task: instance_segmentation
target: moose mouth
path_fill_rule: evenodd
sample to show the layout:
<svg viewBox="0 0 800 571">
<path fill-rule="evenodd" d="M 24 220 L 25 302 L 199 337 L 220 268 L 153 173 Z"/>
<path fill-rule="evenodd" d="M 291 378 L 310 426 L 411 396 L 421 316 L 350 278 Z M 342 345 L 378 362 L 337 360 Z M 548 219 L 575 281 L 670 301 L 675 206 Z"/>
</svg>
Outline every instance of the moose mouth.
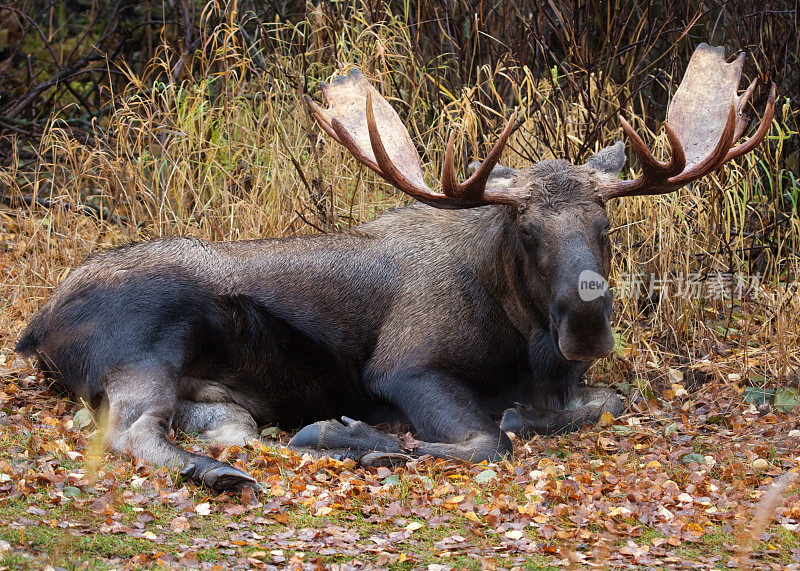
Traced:
<svg viewBox="0 0 800 571">
<path fill-rule="evenodd" d="M 559 324 L 551 314 L 550 319 L 550 332 L 556 349 L 564 359 L 573 362 L 580 362 L 593 361 L 606 357 L 612 353 L 615 341 L 609 325 L 606 319 L 598 335 L 586 335 L 586 327 L 578 336 L 563 324 L 568 320 L 563 318 Z"/>
</svg>

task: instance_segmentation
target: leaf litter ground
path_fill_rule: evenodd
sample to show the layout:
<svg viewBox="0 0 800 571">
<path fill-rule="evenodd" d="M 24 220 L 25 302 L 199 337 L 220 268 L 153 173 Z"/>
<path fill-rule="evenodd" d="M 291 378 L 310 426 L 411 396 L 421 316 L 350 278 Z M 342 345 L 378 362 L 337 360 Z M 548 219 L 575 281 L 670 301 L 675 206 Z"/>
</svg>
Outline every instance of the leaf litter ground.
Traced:
<svg viewBox="0 0 800 571">
<path fill-rule="evenodd" d="M 75 568 L 197 567 L 210 568 L 285 566 L 296 568 L 515 568 L 655 567 L 664 568 L 800 568 L 800 493 L 795 478 L 800 462 L 800 423 L 797 418 L 746 402 L 735 384 L 708 382 L 691 394 L 684 390 L 670 391 L 671 400 L 652 399 L 634 404 L 626 417 L 567 435 L 516 441 L 516 457 L 502 463 L 477 465 L 423 458 L 398 468 L 362 469 L 349 462 L 301 457 L 287 450 L 262 447 L 211 449 L 179 436 L 184 446 L 211 454 L 255 475 L 267 490 L 263 495 L 220 496 L 181 480 L 173 470 L 154 467 L 141 460 L 107 454 L 100 449 L 96 430 L 80 404 L 71 403 L 46 388 L 45 380 L 29 372 L 13 373 L 6 368 L 0 387 L 2 450 L 0 457 L 0 567 L 37 568 L 48 565 Z"/>
</svg>

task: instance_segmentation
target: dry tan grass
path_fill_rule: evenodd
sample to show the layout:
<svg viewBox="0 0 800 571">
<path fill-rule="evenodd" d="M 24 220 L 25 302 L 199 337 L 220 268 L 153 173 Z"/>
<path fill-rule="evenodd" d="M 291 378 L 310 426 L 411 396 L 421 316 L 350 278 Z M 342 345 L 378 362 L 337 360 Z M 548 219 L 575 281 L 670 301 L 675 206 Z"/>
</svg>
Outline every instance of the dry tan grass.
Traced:
<svg viewBox="0 0 800 571">
<path fill-rule="evenodd" d="M 480 83 L 446 95 L 443 108 L 424 98 L 418 86 L 431 81 L 434 62 L 416 62 L 408 29 L 392 16 L 371 25 L 359 10 L 346 30 L 335 29 L 321 12 L 311 10 L 308 17 L 314 33 L 307 39 L 308 72 L 279 39 L 302 34 L 298 26 L 280 23 L 267 25 L 275 50 L 255 56 L 230 21 L 205 31 L 210 59 L 184 62 L 198 79 L 166 84 L 153 79 L 177 66 L 178 56 L 165 45 L 142 78 L 129 73 L 130 89 L 115 96 L 113 109 L 93 143 L 80 143 L 55 115 L 38 151 L 36 168 L 24 170 L 15 165 L 0 171 L 0 184 L 15 194 L 103 206 L 110 217 L 124 217 L 122 224 L 93 219 L 64 207 L 0 208 L 2 224 L 0 346 L 10 348 L 21 328 L 70 268 L 99 248 L 166 235 L 192 235 L 211 240 L 233 240 L 341 229 L 364 221 L 407 200 L 350 159 L 340 147 L 318 136 L 300 99 L 306 77 L 326 78 L 357 65 L 396 103 L 424 154 L 425 169 L 435 179 L 449 128 L 463 133 L 458 143 L 485 153 L 479 117 L 492 115 L 495 128 L 503 122 L 497 112 L 474 103 L 476 90 L 496 95 L 495 82 L 511 80 L 520 110 L 530 110 L 523 127 L 514 135 L 503 163 L 518 167 L 526 164 L 517 151 L 524 148 L 535 156 L 567 156 L 578 141 L 585 112 L 581 102 L 559 99 L 551 78 L 534 77 L 517 68 L 482 69 Z M 774 224 L 782 214 L 763 186 L 784 181 L 775 164 L 790 116 L 775 121 L 769 145 L 672 196 L 616 200 L 610 207 L 617 230 L 614 275 L 639 274 L 671 279 L 709 271 L 760 272 L 761 286 L 753 300 L 689 299 L 667 294 L 646 302 L 624 297 L 617 302 L 617 327 L 627 348 L 620 353 L 635 369 L 645 363 L 658 369 L 681 363 L 716 374 L 739 374 L 744 381 L 759 384 L 797 382 L 800 297 L 796 283 L 800 227 L 797 216 L 785 222 L 773 248 L 761 251 L 757 266 L 749 254 L 754 244 L 748 232 Z M 610 112 L 620 90 L 608 86 L 592 91 L 593 104 Z M 556 147 L 546 148 L 535 136 L 544 122 L 560 134 Z M 610 121 L 603 138 L 610 142 L 620 137 L 617 121 Z M 798 197 L 797 185 L 771 193 Z M 307 89 L 318 92 L 313 80 Z"/>
</svg>

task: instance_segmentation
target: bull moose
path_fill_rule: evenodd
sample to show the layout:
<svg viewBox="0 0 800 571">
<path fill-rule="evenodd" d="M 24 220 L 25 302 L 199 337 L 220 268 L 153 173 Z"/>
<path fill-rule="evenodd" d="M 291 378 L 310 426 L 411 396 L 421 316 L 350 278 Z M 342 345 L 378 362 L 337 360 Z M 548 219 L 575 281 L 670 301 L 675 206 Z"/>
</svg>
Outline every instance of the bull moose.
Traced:
<svg viewBox="0 0 800 571">
<path fill-rule="evenodd" d="M 513 116 L 482 164 L 463 183 L 456 180 L 453 133 L 449 139 L 437 191 L 426 184 L 415 147 L 396 112 L 357 69 L 322 86 L 328 109 L 307 98 L 310 111 L 323 129 L 361 163 L 421 203 L 397 209 L 350 230 L 317 236 L 216 243 L 177 237 L 129 245 L 94 255 L 70 273 L 23 332 L 15 351 L 36 357 L 42 372 L 107 416 L 105 440 L 109 449 L 180 468 L 185 476 L 219 491 L 258 485 L 250 476 L 210 457 L 190 453 L 168 440 L 171 426 L 225 445 L 258 438 L 257 426 L 267 424 L 300 429 L 290 447 L 359 460 L 367 466 L 410 451 L 398 438 L 371 426 L 383 422 L 403 423 L 416 433 L 413 453 L 475 461 L 496 460 L 513 452 L 508 433 L 554 433 L 594 422 L 606 411 L 618 416 L 624 408 L 614 391 L 580 384 L 589 364 L 613 351 L 610 291 L 582 297 L 578 286 L 581 273 L 608 277 L 610 262 L 609 221 L 605 206 L 611 198 L 672 192 L 754 149 L 765 137 L 774 114 L 775 85 L 757 131 L 741 145 L 734 146 L 747 127 L 743 111 L 755 84 L 736 96 L 745 54 L 726 64 L 724 49 L 700 44 L 671 103 L 665 128 L 672 158 L 658 161 L 626 120 L 620 119 L 642 166 L 642 174 L 634 180 L 617 180 L 625 161 L 624 143 L 616 142 L 577 167 L 562 160 L 545 160 L 519 171 L 497 165 L 515 123 Z"/>
</svg>

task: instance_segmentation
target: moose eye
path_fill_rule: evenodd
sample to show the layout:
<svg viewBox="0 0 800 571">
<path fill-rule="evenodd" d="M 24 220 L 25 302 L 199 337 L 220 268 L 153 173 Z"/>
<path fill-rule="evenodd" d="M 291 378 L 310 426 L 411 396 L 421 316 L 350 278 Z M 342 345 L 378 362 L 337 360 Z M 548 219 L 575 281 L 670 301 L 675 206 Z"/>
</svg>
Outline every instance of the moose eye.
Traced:
<svg viewBox="0 0 800 571">
<path fill-rule="evenodd" d="M 535 234 L 535 227 L 531 224 L 520 224 L 518 227 L 520 232 L 525 238 L 532 239 Z"/>
<path fill-rule="evenodd" d="M 607 220 L 603 221 L 597 220 L 595 223 L 595 227 L 602 239 L 606 239 L 610 232 L 610 222 Z"/>
</svg>

